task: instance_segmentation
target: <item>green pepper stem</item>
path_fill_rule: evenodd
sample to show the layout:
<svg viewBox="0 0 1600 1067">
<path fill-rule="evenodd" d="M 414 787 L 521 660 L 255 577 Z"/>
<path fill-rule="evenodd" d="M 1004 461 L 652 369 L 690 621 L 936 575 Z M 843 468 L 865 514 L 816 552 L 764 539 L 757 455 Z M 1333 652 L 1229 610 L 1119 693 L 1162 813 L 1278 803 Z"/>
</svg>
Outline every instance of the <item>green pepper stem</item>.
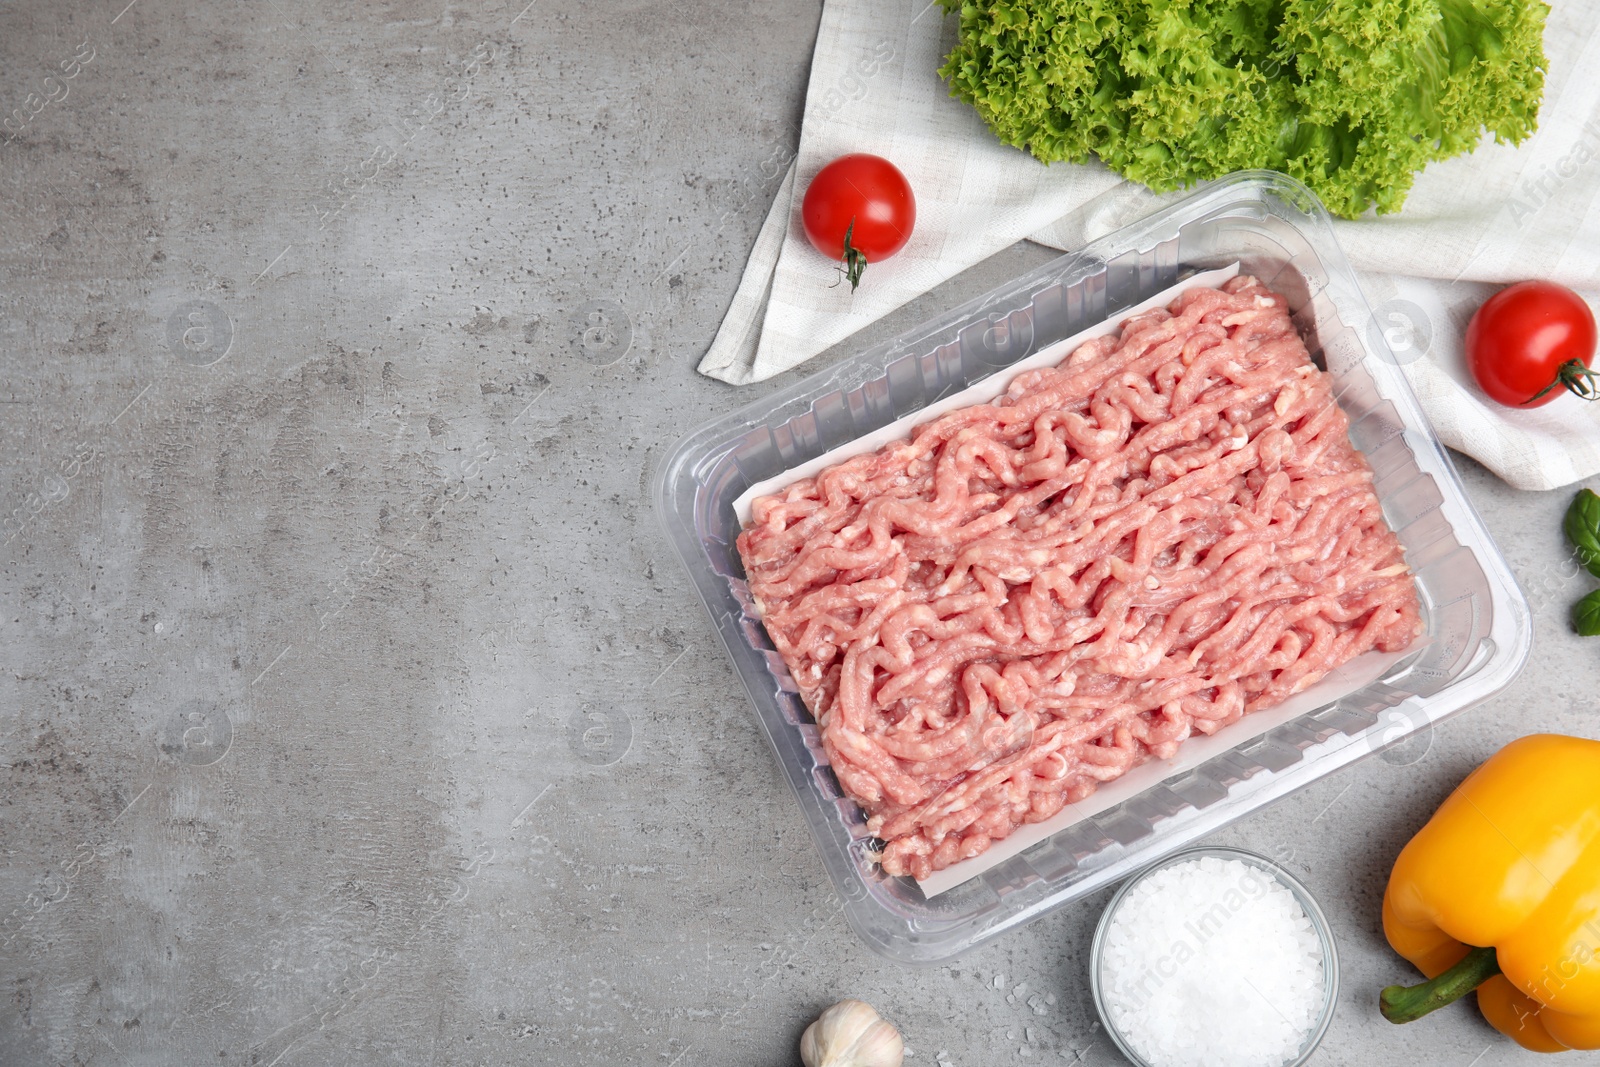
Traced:
<svg viewBox="0 0 1600 1067">
<path fill-rule="evenodd" d="M 1394 1024 L 1411 1022 L 1458 999 L 1501 972 L 1494 947 L 1472 948 L 1456 965 L 1430 980 L 1410 987 L 1396 985 L 1385 988 L 1380 995 L 1380 1010 L 1384 1017 Z"/>
</svg>

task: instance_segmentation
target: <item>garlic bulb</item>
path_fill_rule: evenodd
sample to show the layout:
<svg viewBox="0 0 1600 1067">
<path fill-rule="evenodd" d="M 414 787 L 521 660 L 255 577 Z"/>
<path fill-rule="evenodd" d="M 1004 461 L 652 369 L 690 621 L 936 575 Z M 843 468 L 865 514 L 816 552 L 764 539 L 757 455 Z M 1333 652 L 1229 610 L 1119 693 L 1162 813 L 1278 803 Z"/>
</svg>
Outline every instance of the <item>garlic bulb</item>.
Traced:
<svg viewBox="0 0 1600 1067">
<path fill-rule="evenodd" d="M 903 1043 L 900 1034 L 869 1005 L 859 1000 L 846 999 L 828 1008 L 803 1033 L 800 1043 L 800 1054 L 805 1067 L 901 1067 L 903 1060 Z"/>
</svg>

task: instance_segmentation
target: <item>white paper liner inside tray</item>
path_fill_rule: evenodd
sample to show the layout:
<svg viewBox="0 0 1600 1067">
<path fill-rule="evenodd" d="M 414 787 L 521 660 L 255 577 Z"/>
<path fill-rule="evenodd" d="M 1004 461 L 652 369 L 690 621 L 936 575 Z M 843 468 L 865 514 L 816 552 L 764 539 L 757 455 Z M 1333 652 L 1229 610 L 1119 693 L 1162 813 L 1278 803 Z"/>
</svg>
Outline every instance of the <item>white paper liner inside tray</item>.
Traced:
<svg viewBox="0 0 1600 1067">
<path fill-rule="evenodd" d="M 1274 707 L 1248 715 L 1209 737 L 1197 735 L 1185 740 L 1172 760 L 1148 762 L 1098 789 L 1087 799 L 1068 806 L 1050 820 L 1022 827 L 975 858 L 952 865 L 917 883 L 928 897 L 936 896 L 977 876 L 1056 833 L 1127 800 L 1162 781 L 1197 766 L 1287 722 L 1366 687 L 1420 647 L 1415 645 L 1398 653 L 1369 652 L 1331 672 L 1318 683 Z M 1238 262 L 1225 267 L 1196 274 L 1097 325 L 1054 344 L 961 391 L 749 488 L 732 505 L 742 526 L 749 521 L 751 502 L 851 457 L 876 450 L 892 442 L 908 438 L 912 429 L 953 409 L 989 402 L 1001 395 L 1018 372 L 1056 365 L 1085 341 L 1117 332 L 1126 319 L 1153 308 L 1168 306 L 1190 288 L 1219 286 L 1240 273 Z"/>
</svg>

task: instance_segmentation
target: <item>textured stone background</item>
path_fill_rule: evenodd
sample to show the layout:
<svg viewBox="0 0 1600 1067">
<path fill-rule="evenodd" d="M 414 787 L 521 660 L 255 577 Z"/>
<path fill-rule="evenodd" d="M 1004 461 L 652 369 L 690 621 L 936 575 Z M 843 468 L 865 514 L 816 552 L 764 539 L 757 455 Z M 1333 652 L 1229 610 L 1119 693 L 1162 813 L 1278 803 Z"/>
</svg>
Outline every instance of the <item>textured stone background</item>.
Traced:
<svg viewBox="0 0 1600 1067">
<path fill-rule="evenodd" d="M 803 1023 L 841 994 L 867 997 L 903 1026 L 917 1064 L 1115 1063 L 1089 1004 L 1084 956 L 1103 893 L 944 967 L 912 971 L 872 957 L 845 927 L 802 821 L 654 516 L 647 487 L 665 448 L 686 429 L 771 389 L 732 390 L 694 375 L 795 143 L 819 4 L 580 2 L 314 4 L 307 0 L 71 0 L 0 6 L 0 360 L 0 511 L 0 1064 L 789 1064 Z M 1408 973 L 1381 943 L 1376 906 L 1395 850 L 1464 771 L 1509 737 L 1541 728 L 1594 734 L 1600 648 L 1564 632 L 1564 606 L 1593 584 L 1564 567 L 1558 520 L 1569 494 L 1517 494 L 1465 461 L 1470 488 L 1536 604 L 1535 662 L 1508 694 L 1449 723 L 1412 762 L 1372 760 L 1237 826 L 1222 838 L 1281 856 L 1320 894 L 1342 938 L 1346 991 L 1319 1063 L 1501 1064 L 1525 1059 L 1464 1007 L 1399 1032 L 1376 1019 L 1375 989 Z M 1045 257 L 1019 247 L 873 329 L 878 338 Z"/>
</svg>

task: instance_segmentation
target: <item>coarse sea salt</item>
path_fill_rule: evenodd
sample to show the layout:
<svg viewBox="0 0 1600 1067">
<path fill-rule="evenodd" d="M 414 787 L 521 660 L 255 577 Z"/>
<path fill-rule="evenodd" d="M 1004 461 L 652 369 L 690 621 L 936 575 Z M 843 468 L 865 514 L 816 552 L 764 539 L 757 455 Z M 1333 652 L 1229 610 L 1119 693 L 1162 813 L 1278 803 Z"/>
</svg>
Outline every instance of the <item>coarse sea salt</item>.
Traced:
<svg viewBox="0 0 1600 1067">
<path fill-rule="evenodd" d="M 1101 998 L 1113 1025 L 1133 1050 L 1153 1067 L 1278 1067 L 1293 1060 L 1320 1019 L 1325 980 L 1321 942 L 1311 920 L 1289 889 L 1269 872 L 1236 859 L 1202 856 L 1153 871 L 1123 895 L 1108 923 L 1100 955 Z"/>
</svg>

